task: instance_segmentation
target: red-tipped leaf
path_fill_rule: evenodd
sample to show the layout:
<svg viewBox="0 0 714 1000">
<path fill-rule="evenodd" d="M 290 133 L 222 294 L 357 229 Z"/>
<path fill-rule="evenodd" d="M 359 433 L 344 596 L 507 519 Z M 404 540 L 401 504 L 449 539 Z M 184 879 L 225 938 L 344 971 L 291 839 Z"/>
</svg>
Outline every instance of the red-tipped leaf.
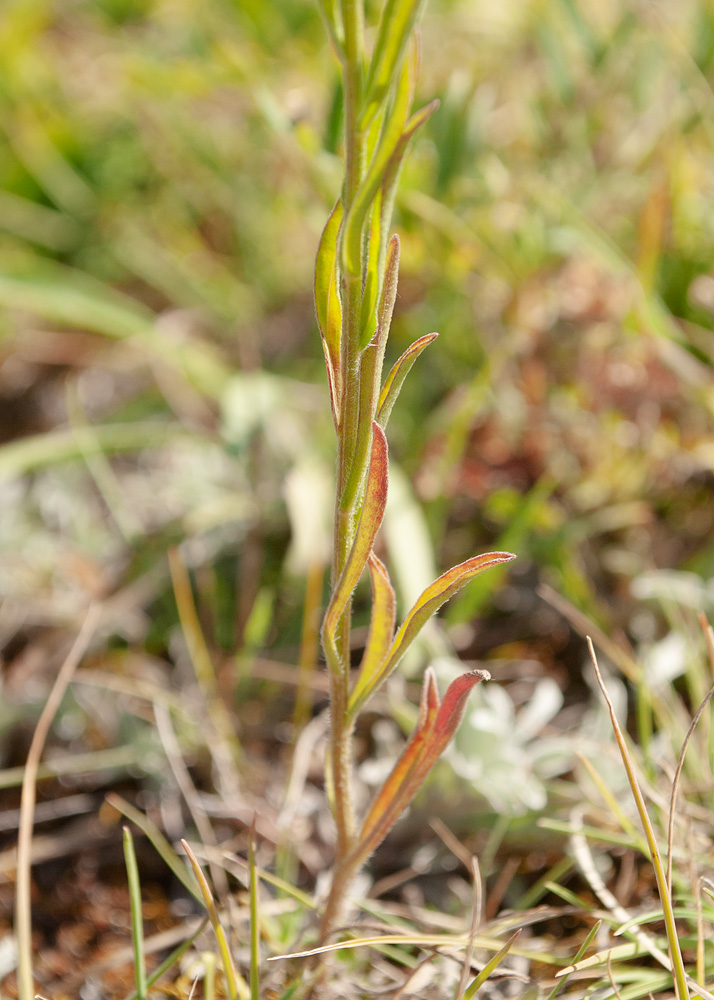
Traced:
<svg viewBox="0 0 714 1000">
<path fill-rule="evenodd" d="M 365 858 L 374 851 L 423 785 L 429 773 L 456 732 L 463 717 L 468 696 L 473 687 L 481 681 L 491 679 L 487 671 L 475 670 L 461 675 L 450 684 L 440 704 L 434 671 L 429 667 L 425 674 L 418 722 L 401 756 L 375 798 L 362 826 L 355 852 Z"/>
</svg>

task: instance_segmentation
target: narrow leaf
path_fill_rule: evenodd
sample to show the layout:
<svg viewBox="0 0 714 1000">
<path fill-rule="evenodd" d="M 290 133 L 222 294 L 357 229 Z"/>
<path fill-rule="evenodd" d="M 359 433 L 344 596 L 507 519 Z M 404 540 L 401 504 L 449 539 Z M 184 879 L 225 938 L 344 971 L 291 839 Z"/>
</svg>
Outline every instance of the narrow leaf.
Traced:
<svg viewBox="0 0 714 1000">
<path fill-rule="evenodd" d="M 139 874 L 133 840 L 129 827 L 123 826 L 123 846 L 130 900 L 132 936 L 134 955 L 136 990 L 138 1000 L 146 1000 L 147 986 L 142 906 Z"/>
<path fill-rule="evenodd" d="M 375 798 L 363 823 L 358 842 L 358 848 L 371 853 L 380 843 L 408 805 L 414 793 L 407 797 L 409 782 L 419 760 L 425 751 L 435 721 L 439 711 L 440 702 L 433 668 L 427 668 L 424 679 L 418 721 L 401 755 Z"/>
<path fill-rule="evenodd" d="M 411 644 L 432 615 L 467 583 L 486 569 L 514 560 L 515 555 L 505 552 L 493 552 L 474 557 L 448 570 L 425 590 L 409 612 L 397 633 L 383 662 L 370 678 L 360 675 L 351 695 L 349 705 L 349 714 L 352 719 L 369 698 L 397 665 Z"/>
<path fill-rule="evenodd" d="M 248 1000 L 248 987 L 236 971 L 229 946 L 210 887 L 196 856 L 186 840 L 182 839 L 181 843 L 188 857 L 200 888 L 203 899 L 213 930 L 221 957 L 226 985 L 230 1000 Z"/>
<path fill-rule="evenodd" d="M 388 0 L 383 10 L 376 42 L 367 80 L 367 98 L 362 125 L 368 124 L 387 95 L 391 81 L 394 77 L 396 67 L 403 53 L 419 14 L 423 0 Z"/>
<path fill-rule="evenodd" d="M 395 152 L 401 146 L 405 129 L 409 129 L 416 118 L 424 113 L 425 108 L 407 121 L 407 117 L 412 99 L 412 87 L 409 67 L 405 65 L 396 90 L 394 104 L 381 137 L 359 189 L 344 222 L 343 257 L 343 266 L 346 272 L 353 275 L 359 275 L 362 250 L 362 233 L 365 220 L 383 181 L 384 176 Z"/>
<path fill-rule="evenodd" d="M 406 124 L 404 131 L 394 148 L 383 171 L 381 182 L 382 196 L 383 228 L 388 228 L 391 220 L 398 181 L 404 159 L 409 143 L 416 132 L 431 116 L 439 108 L 440 101 L 436 99 L 413 115 Z"/>
<path fill-rule="evenodd" d="M 506 956 L 520 935 L 522 930 L 520 927 L 508 940 L 504 946 L 489 961 L 465 991 L 462 1000 L 473 1000 L 480 988 L 486 981 Z"/>
<path fill-rule="evenodd" d="M 576 953 L 573 964 L 579 962 L 585 954 L 590 944 L 597 934 L 602 924 L 602 920 L 598 918 L 593 925 Z M 570 977 L 569 975 L 564 975 L 556 983 L 545 1000 L 555 1000 L 555 998 L 562 989 Z"/>
<path fill-rule="evenodd" d="M 368 676 L 378 669 L 393 638 L 396 618 L 396 597 L 386 567 L 372 552 L 368 561 L 372 586 L 372 608 L 369 632 L 360 670 Z"/>
<path fill-rule="evenodd" d="M 142 831 L 165 863 L 177 878 L 192 895 L 201 903 L 202 897 L 199 886 L 175 853 L 171 845 L 157 826 L 146 816 L 116 793 L 108 793 L 105 800 L 108 804 L 130 820 Z"/>
<path fill-rule="evenodd" d="M 662 908 L 677 1000 L 688 1000 L 689 994 L 687 980 L 673 909 L 672 901 L 653 826 L 648 814 L 646 804 L 639 785 L 634 764 L 621 729 L 610 697 L 601 675 L 593 643 L 589 636 L 586 636 L 590 657 L 596 676 L 597 681 L 607 706 L 614 734 L 649 847 L 658 892 Z"/>
<path fill-rule="evenodd" d="M 419 355 L 439 336 L 436 332 L 422 336 L 416 340 L 401 356 L 390 371 L 380 394 L 377 413 L 377 420 L 383 428 L 386 428 L 392 409 L 407 375 Z"/>
<path fill-rule="evenodd" d="M 335 639 L 338 625 L 366 565 L 383 518 L 386 504 L 388 485 L 388 450 L 385 434 L 376 421 L 373 425 L 372 449 L 361 516 L 352 546 L 343 571 L 336 585 L 323 622 L 322 632 L 323 644 L 330 669 L 339 670 L 345 665 L 340 665 Z"/>
<path fill-rule="evenodd" d="M 443 700 L 440 704 L 434 671 L 429 667 L 425 674 L 418 722 L 401 756 L 375 798 L 362 827 L 355 852 L 362 859 L 373 852 L 415 796 L 458 728 L 464 713 L 468 694 L 475 685 L 491 676 L 485 671 L 476 670 L 460 675 L 450 685 Z"/>
<path fill-rule="evenodd" d="M 362 351 L 372 339 L 377 328 L 378 320 L 378 301 L 380 294 L 382 245 L 383 241 L 382 226 L 383 222 L 381 189 L 379 189 L 372 207 L 370 221 L 367 227 L 367 249 L 365 265 L 365 278 L 361 309 L 359 346 Z"/>
<path fill-rule="evenodd" d="M 397 234 L 393 234 L 388 243 L 386 250 L 383 282 L 381 287 L 378 313 L 377 340 L 381 349 L 379 373 L 380 378 L 384 352 L 391 327 L 392 318 L 397 294 L 400 257 L 400 241 Z"/>
<path fill-rule="evenodd" d="M 318 248 L 316 259 L 314 292 L 316 313 L 325 355 L 331 403 L 335 422 L 338 423 L 341 395 L 340 356 L 341 306 L 338 287 L 337 268 L 337 243 L 343 215 L 342 203 L 338 200 L 329 217 L 322 234 Z"/>
<path fill-rule="evenodd" d="M 372 426 L 377 410 L 380 385 L 385 351 L 397 288 L 400 247 L 398 237 L 395 233 L 389 242 L 378 313 L 377 327 L 374 335 L 361 351 L 359 387 L 360 394 L 357 436 L 350 474 L 341 498 L 342 507 L 351 505 L 361 484 L 361 473 L 364 467 L 372 433 Z"/>
</svg>

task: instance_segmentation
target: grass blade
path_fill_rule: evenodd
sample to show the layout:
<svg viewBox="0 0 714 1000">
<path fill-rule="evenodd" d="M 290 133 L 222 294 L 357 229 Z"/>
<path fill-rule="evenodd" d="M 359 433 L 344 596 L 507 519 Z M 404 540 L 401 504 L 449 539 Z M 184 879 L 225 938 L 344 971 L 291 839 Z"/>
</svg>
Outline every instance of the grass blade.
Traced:
<svg viewBox="0 0 714 1000">
<path fill-rule="evenodd" d="M 591 943 L 597 934 L 602 924 L 602 920 L 598 919 L 588 933 L 577 952 L 574 958 L 572 965 L 576 964 L 582 959 Z M 554 1000 L 565 984 L 572 973 L 567 973 L 561 977 L 551 991 L 546 1000 Z"/>
<path fill-rule="evenodd" d="M 169 970 L 188 949 L 203 930 L 208 922 L 208 917 L 201 921 L 192 934 L 176 948 L 170 954 L 152 973 L 147 980 L 147 989 L 149 988 Z M 132 993 L 127 995 L 123 1000 L 137 1000 L 138 994 L 135 989 Z"/>
<path fill-rule="evenodd" d="M 500 951 L 497 952 L 476 977 L 463 994 L 462 1000 L 472 1000 L 482 986 L 501 962 L 521 934 L 521 929 L 518 929 L 509 939 Z"/>
<path fill-rule="evenodd" d="M 687 978 L 680 947 L 670 894 L 664 869 L 653 829 L 630 755 L 611 700 L 601 675 L 592 641 L 588 635 L 587 640 L 590 655 L 598 683 L 608 708 L 613 729 L 650 851 L 659 896 L 662 905 L 674 981 L 675 990 L 678 1000 L 688 1000 L 689 994 Z"/>
<path fill-rule="evenodd" d="M 250 896 L 250 990 L 251 1000 L 260 1000 L 260 978 L 259 974 L 260 952 L 259 900 L 258 893 L 258 875 L 255 860 L 255 820 L 253 820 L 249 834 L 248 859 L 250 878 L 249 892 Z"/>
<path fill-rule="evenodd" d="M 244 980 L 238 974 L 235 968 L 227 939 L 219 918 L 218 912 L 212 892 L 201 867 L 195 855 L 187 842 L 182 839 L 181 843 L 188 857 L 201 890 L 202 898 L 208 914 L 216 939 L 223 967 L 228 993 L 230 1000 L 249 1000 L 248 988 Z"/>
<path fill-rule="evenodd" d="M 129 827 L 123 826 L 123 845 L 130 899 L 131 924 L 135 963 L 136 995 L 139 1000 L 146 1000 L 147 990 L 147 984 L 144 948 L 144 937 L 141 892 L 139 874 L 133 840 Z"/>
</svg>

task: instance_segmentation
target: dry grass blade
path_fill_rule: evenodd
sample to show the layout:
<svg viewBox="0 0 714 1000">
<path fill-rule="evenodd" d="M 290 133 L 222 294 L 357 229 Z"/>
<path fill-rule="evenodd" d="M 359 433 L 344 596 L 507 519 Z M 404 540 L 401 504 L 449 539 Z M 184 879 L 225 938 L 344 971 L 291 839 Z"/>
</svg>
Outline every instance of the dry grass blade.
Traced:
<svg viewBox="0 0 714 1000">
<path fill-rule="evenodd" d="M 667 833 L 667 862 L 666 881 L 670 897 L 672 893 L 673 836 L 674 838 L 675 805 L 687 748 L 698 723 L 706 707 L 714 694 L 714 685 L 708 692 L 691 721 L 680 752 L 676 769 L 672 784 Z"/>
<path fill-rule="evenodd" d="M 686 973 L 680 947 L 670 894 L 653 827 L 649 817 L 632 761 L 612 703 L 600 672 L 592 640 L 587 636 L 589 652 L 598 683 L 607 705 L 614 733 L 649 846 L 659 895 L 663 909 L 671 963 L 674 979 L 675 991 L 679 1000 L 686 1000 L 689 996 Z"/>
<path fill-rule="evenodd" d="M 154 702 L 154 713 L 157 729 L 177 784 L 185 800 L 200 836 L 204 843 L 214 847 L 219 846 L 211 823 L 202 806 L 184 759 L 172 725 L 169 711 L 163 703 Z M 228 881 L 222 866 L 209 862 L 211 866 L 211 875 L 220 898 L 228 898 Z"/>
<path fill-rule="evenodd" d="M 195 880 L 180 861 L 171 845 L 157 826 L 146 816 L 116 793 L 109 793 L 106 797 L 106 802 L 120 813 L 132 821 L 147 837 L 157 852 L 177 878 L 199 902 L 203 902 L 201 892 Z"/>
<path fill-rule="evenodd" d="M 31 895 L 31 851 L 36 795 L 36 785 L 39 763 L 52 722 L 73 675 L 90 642 L 101 613 L 101 606 L 93 603 L 88 610 L 81 629 L 69 653 L 61 667 L 36 727 L 28 754 L 22 786 L 18 840 L 15 912 L 15 929 L 18 957 L 18 995 L 21 1000 L 33 1000 L 35 993 L 33 979 Z"/>
<path fill-rule="evenodd" d="M 481 921 L 483 901 L 483 888 L 480 869 L 477 858 L 473 855 L 470 867 L 472 872 L 474 896 L 468 942 L 467 946 L 456 996 L 458 998 L 465 994 L 466 982 L 470 968 L 474 939 Z M 518 931 L 511 941 L 515 940 L 520 931 Z"/>
</svg>

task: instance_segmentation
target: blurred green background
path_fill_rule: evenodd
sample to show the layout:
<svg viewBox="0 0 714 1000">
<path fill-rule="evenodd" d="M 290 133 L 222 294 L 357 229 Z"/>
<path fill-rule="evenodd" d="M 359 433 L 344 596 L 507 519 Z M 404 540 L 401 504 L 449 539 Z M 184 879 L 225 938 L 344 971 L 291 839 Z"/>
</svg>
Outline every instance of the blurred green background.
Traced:
<svg viewBox="0 0 714 1000">
<path fill-rule="evenodd" d="M 296 662 L 306 569 L 323 558 L 333 443 L 311 293 L 313 252 L 341 179 L 338 69 L 312 0 L 4 0 L 0 22 L 0 592 L 8 690 L 28 676 L 27 651 L 37 639 L 76 629 L 90 598 L 104 600 L 107 649 L 170 658 L 176 617 L 164 555 L 169 545 L 186 540 L 207 641 L 225 654 Z M 611 634 L 645 645 L 658 639 L 673 587 L 683 603 L 711 610 L 714 587 L 713 422 L 714 220 L 714 5 L 710 1 L 558 0 L 430 0 L 423 23 L 420 99 L 441 98 L 441 108 L 412 147 L 396 207 L 404 262 L 390 350 L 392 361 L 417 337 L 436 329 L 442 335 L 413 369 L 389 428 L 400 500 L 386 544 L 404 595 L 429 561 L 439 570 L 489 546 L 511 548 L 520 557 L 508 579 L 483 578 L 445 610 L 463 657 L 536 658 L 566 685 L 577 670 L 569 630 L 535 592 L 546 583 Z"/>
</svg>

